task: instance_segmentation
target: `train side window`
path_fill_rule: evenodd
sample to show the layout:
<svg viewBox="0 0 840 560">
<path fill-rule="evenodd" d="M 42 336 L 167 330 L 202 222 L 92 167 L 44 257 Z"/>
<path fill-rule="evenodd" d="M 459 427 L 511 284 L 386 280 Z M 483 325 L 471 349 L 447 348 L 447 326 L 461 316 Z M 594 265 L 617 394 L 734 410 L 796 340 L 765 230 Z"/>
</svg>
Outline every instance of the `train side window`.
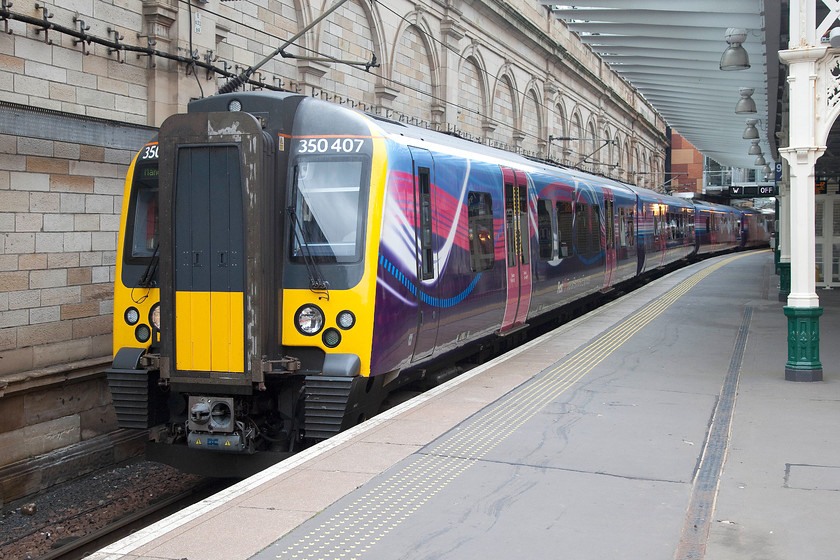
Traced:
<svg viewBox="0 0 840 560">
<path fill-rule="evenodd" d="M 660 233 L 659 229 L 658 212 L 658 211 L 654 209 L 653 216 L 653 229 L 654 239 L 658 241 Z"/>
<path fill-rule="evenodd" d="M 591 253 L 598 253 L 604 249 L 603 240 L 601 234 L 601 213 L 600 215 L 601 208 L 597 205 L 592 205 L 591 210 L 590 249 Z"/>
<path fill-rule="evenodd" d="M 556 205 L 557 213 L 559 252 L 560 257 L 567 257 L 573 254 L 573 211 L 571 202 L 558 202 Z"/>
<path fill-rule="evenodd" d="M 619 247 L 626 247 L 628 244 L 628 234 L 627 227 L 628 225 L 626 215 L 626 208 L 619 208 Z"/>
<path fill-rule="evenodd" d="M 631 209 L 628 214 L 627 220 L 628 234 L 628 241 L 630 246 L 635 246 L 635 234 L 634 217 L 634 213 Z"/>
<path fill-rule="evenodd" d="M 577 254 L 590 254 L 590 249 L 591 235 L 589 205 L 584 203 L 577 203 L 575 206 L 575 214 L 574 227 L 575 233 Z"/>
<path fill-rule="evenodd" d="M 432 237 L 432 211 L 431 202 L 430 169 L 426 167 L 419 167 L 418 172 L 420 215 L 420 233 L 419 245 L 420 257 L 420 275 L 422 280 L 434 278 L 434 267 Z"/>
<path fill-rule="evenodd" d="M 518 194 L 519 226 L 519 238 L 520 256 L 521 264 L 529 264 L 530 254 L 530 240 L 528 208 L 527 189 L 523 184 L 516 189 Z"/>
<path fill-rule="evenodd" d="M 606 249 L 613 249 L 615 246 L 615 224 L 614 201 L 610 200 L 605 201 L 605 245 Z"/>
<path fill-rule="evenodd" d="M 470 264 L 472 272 L 479 272 L 492 269 L 495 263 L 495 248 L 493 230 L 492 196 L 488 193 L 469 191 L 468 196 L 468 214 L 470 257 Z"/>
<path fill-rule="evenodd" d="M 553 252 L 553 240 L 552 213 L 551 202 L 547 200 L 538 199 L 537 203 L 538 221 L 539 255 L 539 260 L 544 261 L 552 260 Z"/>
</svg>

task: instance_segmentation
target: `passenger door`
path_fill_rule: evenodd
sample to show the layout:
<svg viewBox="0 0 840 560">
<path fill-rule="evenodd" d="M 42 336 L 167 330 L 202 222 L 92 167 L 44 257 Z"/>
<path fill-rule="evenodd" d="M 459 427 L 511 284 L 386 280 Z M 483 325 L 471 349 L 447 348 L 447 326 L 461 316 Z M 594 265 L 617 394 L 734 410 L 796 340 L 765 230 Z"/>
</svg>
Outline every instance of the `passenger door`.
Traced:
<svg viewBox="0 0 840 560">
<path fill-rule="evenodd" d="M 413 162 L 415 229 L 417 276 L 418 282 L 416 332 L 412 362 L 432 354 L 436 343 L 440 313 L 438 302 L 438 278 L 439 272 L 435 256 L 437 252 L 436 241 L 436 203 L 434 189 L 434 161 L 429 151 L 417 148 L 410 148 Z"/>
<path fill-rule="evenodd" d="M 506 261 L 506 303 L 500 333 L 504 333 L 525 323 L 532 293 L 532 283 L 530 266 L 530 228 L 527 180 L 525 173 L 502 167 L 505 197 L 505 239 Z"/>
</svg>

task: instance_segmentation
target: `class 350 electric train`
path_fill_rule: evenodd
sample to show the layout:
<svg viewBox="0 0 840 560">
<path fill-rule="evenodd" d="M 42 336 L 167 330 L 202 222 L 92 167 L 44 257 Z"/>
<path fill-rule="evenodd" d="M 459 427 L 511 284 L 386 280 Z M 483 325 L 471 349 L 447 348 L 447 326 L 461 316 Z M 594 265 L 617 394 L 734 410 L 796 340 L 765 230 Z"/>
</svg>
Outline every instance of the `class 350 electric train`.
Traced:
<svg viewBox="0 0 840 560">
<path fill-rule="evenodd" d="M 117 258 L 114 303 L 114 360 L 107 377 L 121 427 L 150 430 L 149 456 L 187 470 L 222 475 L 258 468 L 371 417 L 392 388 L 430 374 L 444 358 L 513 338 L 526 326 L 545 320 L 562 307 L 693 255 L 767 244 L 769 223 L 761 214 L 708 203 L 696 203 L 541 162 L 448 135 L 391 121 L 299 94 L 252 92 L 219 95 L 191 102 L 187 113 L 172 116 L 162 124 L 157 140 L 143 147 L 131 164 L 126 181 Z"/>
</svg>

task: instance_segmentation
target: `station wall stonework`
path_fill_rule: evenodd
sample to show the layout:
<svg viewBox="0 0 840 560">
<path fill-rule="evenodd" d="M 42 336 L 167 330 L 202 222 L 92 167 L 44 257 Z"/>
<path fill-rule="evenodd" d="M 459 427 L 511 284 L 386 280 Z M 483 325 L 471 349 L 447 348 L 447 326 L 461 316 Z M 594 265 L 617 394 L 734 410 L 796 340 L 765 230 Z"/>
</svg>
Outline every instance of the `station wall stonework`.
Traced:
<svg viewBox="0 0 840 560">
<path fill-rule="evenodd" d="M 228 80 L 221 72 L 235 73 L 256 63 L 316 19 L 333 3 L 296 0 L 253 0 L 190 2 L 179 0 L 80 0 L 67 7 L 31 0 L 16 0 L 0 22 L 0 109 L 14 112 L 17 118 L 0 126 L 0 377 L 110 354 L 114 265 L 124 177 L 131 159 L 141 145 L 115 145 L 107 135 L 84 136 L 90 120 L 119 129 L 135 127 L 150 137 L 167 116 L 185 109 L 190 99 L 210 95 Z M 349 0 L 285 49 L 287 56 L 275 56 L 251 78 L 264 87 L 283 88 L 476 140 L 647 186 L 662 183 L 666 126 L 653 108 L 546 9 L 531 0 L 399 0 L 389 1 Z M 48 118 L 78 120 L 71 126 L 30 126 L 46 110 Z"/>
</svg>

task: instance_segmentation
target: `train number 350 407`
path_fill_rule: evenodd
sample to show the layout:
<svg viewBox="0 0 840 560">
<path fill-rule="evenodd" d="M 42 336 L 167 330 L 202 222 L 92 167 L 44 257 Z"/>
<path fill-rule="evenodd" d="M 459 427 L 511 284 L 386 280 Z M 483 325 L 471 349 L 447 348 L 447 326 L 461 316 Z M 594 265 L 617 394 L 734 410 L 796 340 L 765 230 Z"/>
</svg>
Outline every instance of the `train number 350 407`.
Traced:
<svg viewBox="0 0 840 560">
<path fill-rule="evenodd" d="M 356 138 L 310 138 L 308 139 L 300 139 L 298 146 L 298 153 L 356 153 L 360 152 L 364 144 L 364 140 Z"/>
</svg>

